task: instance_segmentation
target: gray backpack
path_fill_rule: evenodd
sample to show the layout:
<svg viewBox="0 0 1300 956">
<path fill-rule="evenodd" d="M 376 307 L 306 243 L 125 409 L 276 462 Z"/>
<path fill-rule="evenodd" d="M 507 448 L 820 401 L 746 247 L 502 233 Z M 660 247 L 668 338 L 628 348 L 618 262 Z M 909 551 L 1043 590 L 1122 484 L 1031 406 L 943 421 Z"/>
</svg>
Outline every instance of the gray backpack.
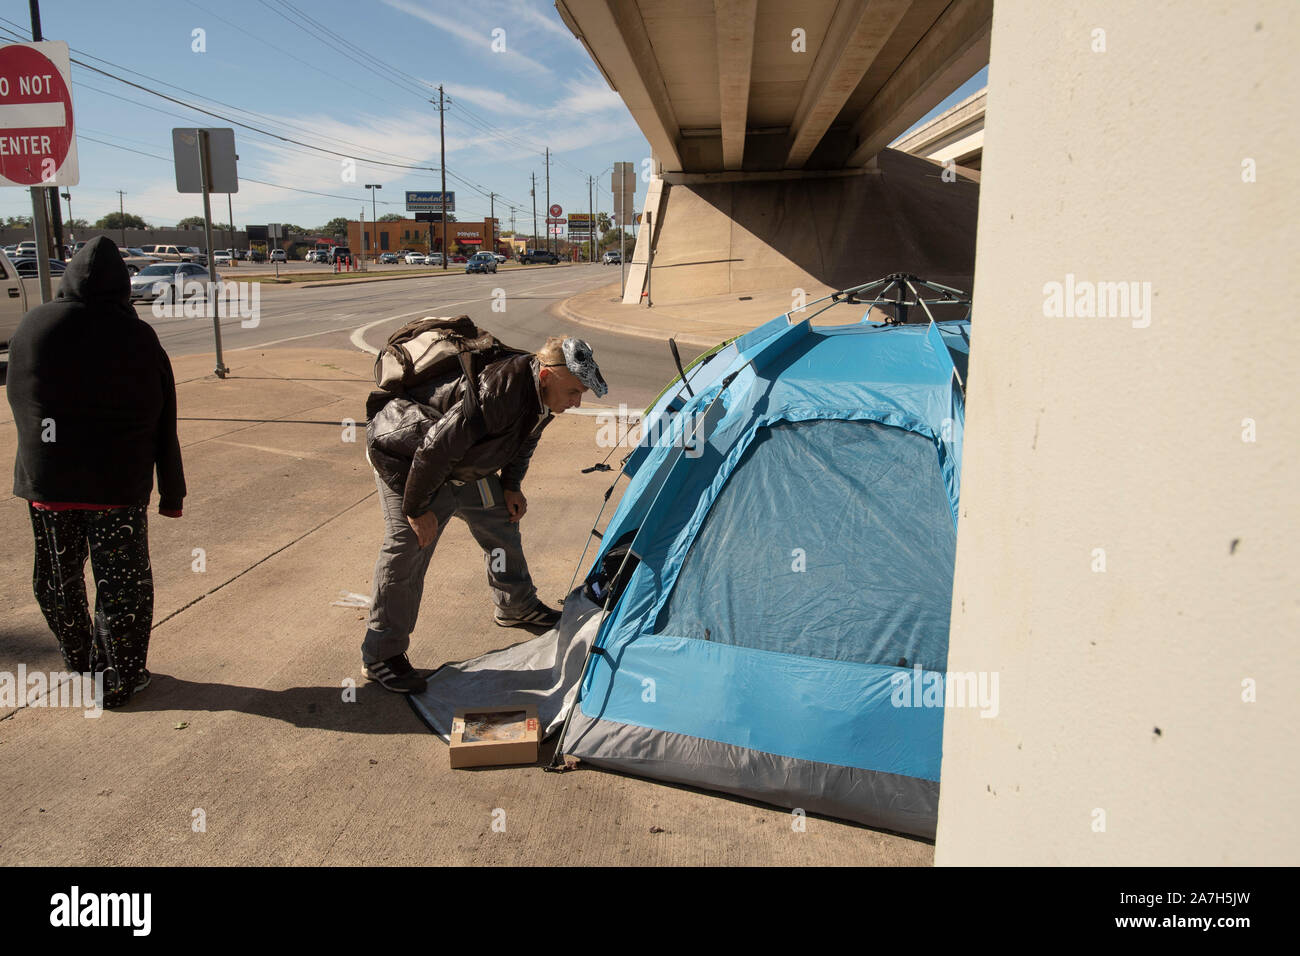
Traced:
<svg viewBox="0 0 1300 956">
<path fill-rule="evenodd" d="M 410 322 L 392 334 L 377 356 L 374 365 L 374 377 L 379 390 L 372 392 L 367 402 L 367 418 L 372 419 L 392 398 L 405 396 L 408 390 L 429 380 L 450 375 L 458 368 L 470 387 L 466 388 L 467 413 L 478 414 L 477 374 L 485 365 L 513 355 L 528 353 L 505 345 L 489 332 L 479 329 L 467 315 L 456 317 L 427 317 Z"/>
</svg>

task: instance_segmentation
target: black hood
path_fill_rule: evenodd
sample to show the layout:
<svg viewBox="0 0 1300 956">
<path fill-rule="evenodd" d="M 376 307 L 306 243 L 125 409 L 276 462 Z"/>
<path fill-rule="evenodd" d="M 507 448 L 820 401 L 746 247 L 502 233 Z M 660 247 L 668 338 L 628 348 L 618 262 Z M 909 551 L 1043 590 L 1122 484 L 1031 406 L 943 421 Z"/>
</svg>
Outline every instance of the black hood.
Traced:
<svg viewBox="0 0 1300 956">
<path fill-rule="evenodd" d="M 87 243 L 69 262 L 59 285 L 58 298 L 97 304 L 115 304 L 130 307 L 130 276 L 117 245 L 106 236 L 99 236 Z"/>
</svg>

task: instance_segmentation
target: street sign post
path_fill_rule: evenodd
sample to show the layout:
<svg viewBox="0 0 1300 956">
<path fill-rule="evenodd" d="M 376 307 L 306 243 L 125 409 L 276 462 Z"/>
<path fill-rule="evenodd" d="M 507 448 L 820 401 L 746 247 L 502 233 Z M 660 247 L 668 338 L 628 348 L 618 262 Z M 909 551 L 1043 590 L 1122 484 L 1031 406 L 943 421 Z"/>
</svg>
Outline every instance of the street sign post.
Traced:
<svg viewBox="0 0 1300 956">
<path fill-rule="evenodd" d="M 68 46 L 63 41 L 6 45 L 0 49 L 0 149 L 0 185 L 56 187 L 78 185 L 79 177 L 72 100 L 70 91 Z"/>
<path fill-rule="evenodd" d="M 229 371 L 223 362 L 219 310 L 216 303 L 217 287 L 210 204 L 210 194 L 214 191 L 230 193 L 239 191 L 233 129 L 174 128 L 172 132 L 177 190 L 182 193 L 200 192 L 203 197 L 206 251 L 209 277 L 205 300 L 213 322 L 216 359 L 215 375 L 225 378 Z"/>
<path fill-rule="evenodd" d="M 0 186 L 30 187 L 36 240 L 40 253 L 37 257 L 38 278 L 43 303 L 51 300 L 49 260 L 50 247 L 46 189 L 78 185 L 79 175 L 70 75 L 68 44 L 56 41 L 0 46 Z"/>
</svg>

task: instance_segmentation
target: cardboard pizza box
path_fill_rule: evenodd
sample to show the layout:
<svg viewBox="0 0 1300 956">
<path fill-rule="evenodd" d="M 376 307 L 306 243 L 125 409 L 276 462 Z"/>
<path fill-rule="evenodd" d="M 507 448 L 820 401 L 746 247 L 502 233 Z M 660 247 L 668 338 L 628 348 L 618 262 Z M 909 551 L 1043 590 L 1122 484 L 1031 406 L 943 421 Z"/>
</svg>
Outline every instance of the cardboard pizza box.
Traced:
<svg viewBox="0 0 1300 956">
<path fill-rule="evenodd" d="M 537 763 L 540 740 L 540 723 L 535 705 L 524 705 L 509 707 L 474 707 L 459 709 L 455 712 L 450 735 L 449 758 L 452 769 L 471 767 Z"/>
</svg>

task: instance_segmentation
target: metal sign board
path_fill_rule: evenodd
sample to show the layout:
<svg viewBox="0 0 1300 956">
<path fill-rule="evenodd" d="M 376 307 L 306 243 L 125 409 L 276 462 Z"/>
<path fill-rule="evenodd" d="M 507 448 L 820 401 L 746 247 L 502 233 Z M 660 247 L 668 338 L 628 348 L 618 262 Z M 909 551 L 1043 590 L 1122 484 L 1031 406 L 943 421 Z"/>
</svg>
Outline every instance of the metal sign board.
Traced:
<svg viewBox="0 0 1300 956">
<path fill-rule="evenodd" d="M 611 189 L 614 199 L 614 213 L 615 225 L 631 225 L 634 209 L 634 199 L 637 179 L 634 164 L 629 162 L 615 162 L 611 180 Z"/>
<path fill-rule="evenodd" d="M 207 132 L 210 168 L 209 177 L 210 184 L 209 193 L 238 193 L 237 159 L 233 128 L 208 128 Z M 172 133 L 177 191 L 181 193 L 203 193 L 203 186 L 200 152 L 200 128 L 173 128 Z"/>
<path fill-rule="evenodd" d="M 71 89 L 68 45 L 63 42 L 37 42 L 0 46 L 0 186 L 73 186 L 80 182 Z"/>
<path fill-rule="evenodd" d="M 455 193 L 450 191 L 445 194 L 445 211 L 444 207 L 444 194 L 439 191 L 406 191 L 406 210 L 414 212 L 446 212 L 451 213 L 456 211 L 455 202 Z"/>
</svg>

